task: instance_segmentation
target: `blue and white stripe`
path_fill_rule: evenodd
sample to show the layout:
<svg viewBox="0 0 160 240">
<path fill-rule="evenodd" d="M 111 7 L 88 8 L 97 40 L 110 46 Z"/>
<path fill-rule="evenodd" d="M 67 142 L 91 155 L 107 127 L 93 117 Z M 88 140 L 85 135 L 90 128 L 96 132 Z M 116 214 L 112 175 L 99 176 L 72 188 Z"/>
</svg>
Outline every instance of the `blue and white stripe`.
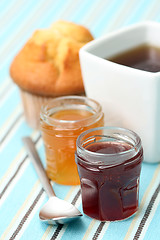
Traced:
<svg viewBox="0 0 160 240">
<path fill-rule="evenodd" d="M 0 142 L 0 231 L 0 239 L 41 239 L 45 240 L 56 239 L 88 239 L 137 240 L 141 239 L 148 240 L 152 239 L 156 240 L 160 240 L 160 224 L 159 220 L 160 206 L 160 168 L 159 164 L 150 165 L 143 163 L 140 186 L 140 204 L 139 213 L 126 221 L 109 223 L 109 222 L 104 223 L 91 219 L 84 215 L 81 220 L 65 226 L 51 226 L 41 223 L 38 218 L 38 213 L 41 206 L 47 201 L 47 197 L 27 156 L 22 143 L 21 138 L 25 135 L 30 135 L 34 141 L 44 164 L 45 164 L 44 150 L 42 141 L 39 132 L 35 131 L 28 127 L 24 119 L 22 106 L 17 86 L 14 85 L 9 75 L 9 69 L 12 59 L 25 43 L 36 29 L 49 27 L 55 20 L 63 19 L 84 25 L 89 28 L 96 38 L 102 35 L 128 25 L 142 21 L 149 20 L 160 21 L 160 0 L 111 0 L 86 0 L 82 1 L 78 0 L 12 0 L 10 1 L 0 0 L 0 24 L 1 28 L 0 39 Z M 74 187 L 70 186 L 61 186 L 54 183 L 54 188 L 57 195 L 63 199 L 72 202 L 82 211 L 81 197 L 79 193 L 79 186 Z"/>
</svg>

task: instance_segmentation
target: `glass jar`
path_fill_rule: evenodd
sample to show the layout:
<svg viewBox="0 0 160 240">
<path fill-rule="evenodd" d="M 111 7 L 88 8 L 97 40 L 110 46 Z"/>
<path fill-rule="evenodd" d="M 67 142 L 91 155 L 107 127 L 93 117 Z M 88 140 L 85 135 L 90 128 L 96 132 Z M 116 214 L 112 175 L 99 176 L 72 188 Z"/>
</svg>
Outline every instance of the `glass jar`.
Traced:
<svg viewBox="0 0 160 240">
<path fill-rule="evenodd" d="M 141 143 L 141 140 L 137 134 L 129 130 L 115 127 L 102 127 L 88 130 L 82 133 L 77 140 L 77 144 L 76 161 L 81 182 L 82 198 L 83 210 L 85 214 L 93 218 L 103 221 L 112 221 L 125 219 L 136 213 L 138 207 L 139 185 L 139 180 L 141 168 L 141 164 L 143 159 L 143 151 Z"/>
<path fill-rule="evenodd" d="M 68 96 L 56 98 L 42 107 L 40 115 L 40 126 L 44 143 L 46 155 L 47 173 L 50 179 L 60 184 L 69 185 L 75 185 L 80 184 L 77 168 L 75 161 L 75 157 L 76 143 L 77 137 L 84 131 L 90 128 L 103 126 L 104 124 L 103 115 L 101 107 L 97 102 L 86 97 L 78 96 Z"/>
</svg>

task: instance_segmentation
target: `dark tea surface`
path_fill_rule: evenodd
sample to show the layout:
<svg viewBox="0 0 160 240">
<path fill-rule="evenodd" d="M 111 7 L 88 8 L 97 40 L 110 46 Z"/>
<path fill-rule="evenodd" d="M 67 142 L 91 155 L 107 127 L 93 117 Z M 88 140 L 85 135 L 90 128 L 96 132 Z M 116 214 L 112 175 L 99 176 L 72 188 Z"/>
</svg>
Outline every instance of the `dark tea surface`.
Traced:
<svg viewBox="0 0 160 240">
<path fill-rule="evenodd" d="M 150 72 L 159 72 L 160 70 L 160 48 L 145 44 L 147 45 L 140 45 L 135 48 L 129 50 L 121 53 L 112 57 L 106 59 L 122 65 L 128 66 L 133 68 Z"/>
</svg>

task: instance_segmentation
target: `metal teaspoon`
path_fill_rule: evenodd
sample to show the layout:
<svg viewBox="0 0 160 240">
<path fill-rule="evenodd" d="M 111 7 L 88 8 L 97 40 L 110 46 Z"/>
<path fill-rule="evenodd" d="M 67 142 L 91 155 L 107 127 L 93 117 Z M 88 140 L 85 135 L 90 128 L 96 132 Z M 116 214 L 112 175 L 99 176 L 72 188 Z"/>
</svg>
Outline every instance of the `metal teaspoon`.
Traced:
<svg viewBox="0 0 160 240">
<path fill-rule="evenodd" d="M 49 198 L 47 202 L 42 208 L 39 213 L 39 217 L 41 221 L 46 222 L 50 224 L 64 224 L 76 219 L 77 218 L 81 216 L 82 216 L 81 212 L 73 205 L 69 203 L 64 200 L 62 200 L 57 197 L 56 196 L 48 178 L 40 159 L 40 158 L 37 152 L 34 144 L 30 137 L 24 137 L 22 140 L 27 151 L 29 155 L 31 161 L 38 175 L 43 187 Z"/>
</svg>

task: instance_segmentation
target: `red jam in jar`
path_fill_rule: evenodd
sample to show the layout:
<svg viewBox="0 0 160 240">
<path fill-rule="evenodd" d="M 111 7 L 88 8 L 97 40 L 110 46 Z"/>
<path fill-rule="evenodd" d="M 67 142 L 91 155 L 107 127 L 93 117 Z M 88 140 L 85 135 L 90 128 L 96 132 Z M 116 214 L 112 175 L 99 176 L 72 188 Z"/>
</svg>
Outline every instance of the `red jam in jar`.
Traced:
<svg viewBox="0 0 160 240">
<path fill-rule="evenodd" d="M 139 180 L 141 168 L 141 164 L 143 159 L 143 150 L 141 145 L 141 141 L 137 134 L 129 130 L 115 127 L 104 127 L 100 128 L 96 128 L 85 131 L 77 138 L 77 144 L 76 161 L 81 182 L 82 198 L 83 210 L 85 214 L 93 218 L 103 221 L 109 221 L 122 220 L 127 218 L 134 214 L 138 209 L 139 184 Z"/>
</svg>

